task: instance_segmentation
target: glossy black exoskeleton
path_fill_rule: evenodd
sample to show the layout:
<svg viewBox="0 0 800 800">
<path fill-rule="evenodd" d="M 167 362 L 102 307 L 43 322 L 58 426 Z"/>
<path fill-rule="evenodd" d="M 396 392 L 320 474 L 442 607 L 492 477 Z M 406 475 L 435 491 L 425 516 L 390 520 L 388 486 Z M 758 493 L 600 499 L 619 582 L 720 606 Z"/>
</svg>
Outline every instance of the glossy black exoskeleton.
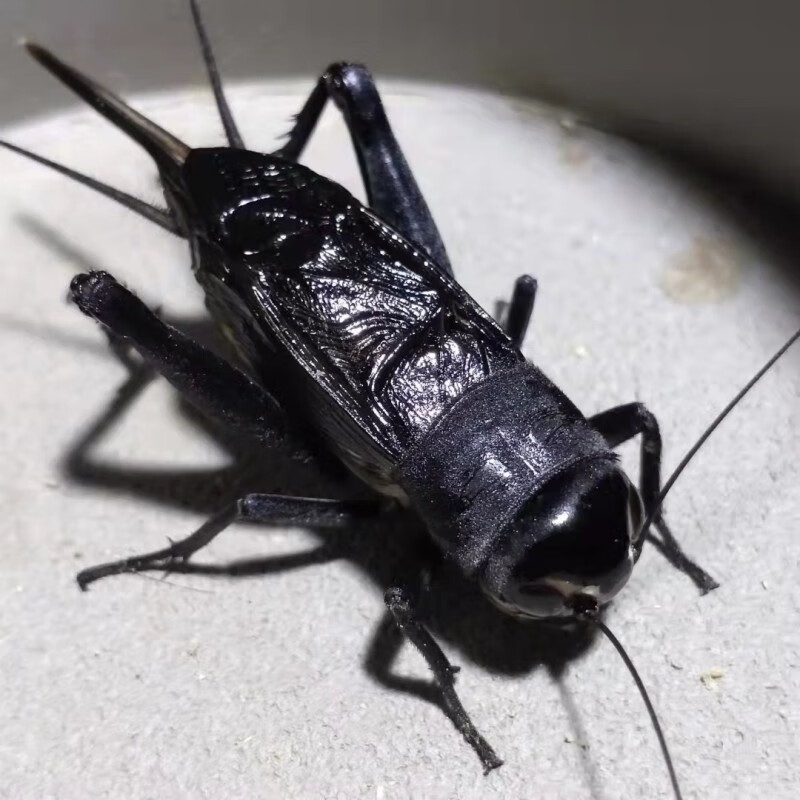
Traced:
<svg viewBox="0 0 800 800">
<path fill-rule="evenodd" d="M 375 491 L 399 501 L 421 517 L 443 553 L 482 586 L 489 598 L 504 611 L 528 619 L 590 618 L 625 585 L 644 542 L 645 517 L 661 530 L 660 549 L 706 592 L 716 584 L 682 554 L 659 514 L 661 439 L 655 417 L 639 402 L 621 406 L 587 419 L 564 394 L 519 352 L 533 306 L 537 283 L 526 275 L 517 281 L 503 329 L 456 282 L 436 226 L 395 139 L 369 72 L 361 66 L 337 63 L 324 73 L 299 115 L 286 144 L 272 155 L 246 151 L 226 104 L 195 3 L 191 3 L 230 147 L 193 150 L 39 46 L 26 45 L 40 63 L 142 145 L 157 163 L 169 209 L 162 211 L 9 145 L 109 195 L 189 241 L 195 275 L 205 290 L 208 308 L 235 347 L 243 363 L 237 367 L 176 332 L 105 272 L 78 275 L 72 282 L 72 297 L 81 310 L 131 347 L 202 410 L 270 445 L 287 442 L 301 450 L 309 432 Z M 372 506 L 331 500 L 257 494 L 243 497 L 187 538 L 159 551 L 86 570 L 77 578 L 83 587 L 105 575 L 171 566 L 188 558 L 238 518 L 334 528 L 372 511 Z M 368 204 L 297 162 L 328 97 L 340 108 L 350 131 L 368 193 Z M 386 591 L 386 602 L 397 623 L 430 664 L 452 718 L 488 770 L 502 763 L 471 723 L 453 688 L 454 669 L 417 618 L 402 586 Z M 611 448 L 642 434 L 640 490 L 627 478 Z"/>
</svg>

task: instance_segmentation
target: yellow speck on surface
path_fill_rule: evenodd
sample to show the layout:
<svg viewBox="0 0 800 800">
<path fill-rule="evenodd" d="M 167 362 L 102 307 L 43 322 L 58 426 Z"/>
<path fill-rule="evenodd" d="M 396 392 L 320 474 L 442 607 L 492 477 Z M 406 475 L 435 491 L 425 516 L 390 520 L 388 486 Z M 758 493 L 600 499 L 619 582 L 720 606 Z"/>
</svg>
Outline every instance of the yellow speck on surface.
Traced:
<svg viewBox="0 0 800 800">
<path fill-rule="evenodd" d="M 718 303 L 734 295 L 741 281 L 741 256 L 730 240 L 709 236 L 700 236 L 695 238 L 691 246 L 673 259 L 661 278 L 661 285 L 667 295 L 681 304 L 694 305 Z"/>
</svg>

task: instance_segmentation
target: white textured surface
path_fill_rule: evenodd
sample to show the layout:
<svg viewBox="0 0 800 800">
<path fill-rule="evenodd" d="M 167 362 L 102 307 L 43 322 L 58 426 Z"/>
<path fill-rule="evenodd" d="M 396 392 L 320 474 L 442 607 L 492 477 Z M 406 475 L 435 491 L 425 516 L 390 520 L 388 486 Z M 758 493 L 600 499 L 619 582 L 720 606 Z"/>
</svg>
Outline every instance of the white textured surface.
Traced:
<svg viewBox="0 0 800 800">
<path fill-rule="evenodd" d="M 350 558 L 252 579 L 175 576 L 164 584 L 138 577 L 111 578 L 81 596 L 72 579 L 77 568 L 160 545 L 197 525 L 203 515 L 178 503 L 152 501 L 144 478 L 116 487 L 77 482 L 59 466 L 71 443 L 104 411 L 124 377 L 94 326 L 63 301 L 69 276 L 89 265 L 111 271 L 172 317 L 202 313 L 183 244 L 82 188 L 4 151 L 0 156 L 2 443 L 0 567 L 0 704 L 0 796 L 11 798 L 501 798 L 608 798 L 669 796 L 665 771 L 634 685 L 608 643 L 598 642 L 556 677 L 542 666 L 530 627 L 503 621 L 474 595 L 450 584 L 433 624 L 448 653 L 460 666 L 462 700 L 507 764 L 488 777 L 437 707 L 383 688 L 366 673 L 364 659 L 383 613 L 379 553 L 393 534 L 367 530 Z M 718 198 L 629 145 L 562 124 L 531 106 L 494 97 L 390 84 L 390 114 L 444 234 L 459 278 L 487 309 L 506 297 L 517 273 L 529 271 L 540 279 L 540 296 L 526 350 L 587 413 L 637 398 L 646 401 L 662 420 L 667 473 L 716 412 L 798 324 L 800 300 L 790 279 L 794 249 L 743 214 L 734 217 Z M 799 780 L 798 489 L 800 349 L 777 367 L 703 451 L 669 498 L 668 517 L 689 551 L 721 581 L 723 587 L 705 598 L 651 550 L 608 617 L 651 688 L 688 798 L 795 797 Z M 109 465 L 174 471 L 225 467 L 230 456 L 181 412 L 169 387 L 152 384 L 100 449 Z M 5 132 L 7 138 L 154 199 L 159 195 L 146 158 L 102 121 L 84 111 Z M 298 104 L 303 86 L 243 87 L 233 96 L 250 146 L 268 149 Z M 143 99 L 138 106 L 194 145 L 221 141 L 206 93 Z M 317 537 L 297 531 L 265 533 L 238 528 L 209 549 L 206 560 L 289 553 L 317 546 Z M 362 194 L 343 126 L 330 113 L 313 142 L 306 162 Z M 397 668 L 404 675 L 427 678 L 422 659 L 406 647 Z M 213 506 L 219 488 L 201 483 L 200 499 Z M 283 474 L 262 477 L 266 491 L 283 485 Z M 700 676 L 718 667 L 725 675 L 708 687 Z"/>
</svg>

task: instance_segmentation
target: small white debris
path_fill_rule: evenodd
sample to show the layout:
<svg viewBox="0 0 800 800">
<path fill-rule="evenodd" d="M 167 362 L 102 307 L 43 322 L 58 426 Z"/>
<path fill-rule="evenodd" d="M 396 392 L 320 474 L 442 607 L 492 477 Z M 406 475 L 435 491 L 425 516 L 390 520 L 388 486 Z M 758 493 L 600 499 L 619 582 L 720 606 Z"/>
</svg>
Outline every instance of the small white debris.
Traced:
<svg viewBox="0 0 800 800">
<path fill-rule="evenodd" d="M 580 124 L 580 120 L 576 115 L 565 113 L 558 120 L 560 127 L 566 132 L 574 132 Z"/>
<path fill-rule="evenodd" d="M 700 679 L 706 688 L 710 690 L 717 690 L 719 682 L 725 675 L 724 670 L 715 667 L 701 674 Z"/>
<path fill-rule="evenodd" d="M 579 747 L 585 751 L 589 749 L 589 744 L 581 741 L 573 739 L 568 735 L 564 737 L 564 742 L 568 744 L 575 744 Z"/>
</svg>

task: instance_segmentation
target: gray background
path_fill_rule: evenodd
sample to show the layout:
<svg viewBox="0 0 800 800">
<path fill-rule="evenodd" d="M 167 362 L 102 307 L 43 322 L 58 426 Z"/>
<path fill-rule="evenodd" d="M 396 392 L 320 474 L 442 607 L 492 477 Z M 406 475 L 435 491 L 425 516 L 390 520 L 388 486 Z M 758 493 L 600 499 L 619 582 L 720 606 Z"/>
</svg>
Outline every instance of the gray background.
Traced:
<svg viewBox="0 0 800 800">
<path fill-rule="evenodd" d="M 108 355 L 100 332 L 63 300 L 70 275 L 93 267 L 110 270 L 173 320 L 202 319 L 202 300 L 186 265 L 185 246 L 99 197 L 9 153 L 0 153 L 0 240 L 3 250 L 0 332 L 1 418 L 0 651 L 0 796 L 11 798 L 530 798 L 668 797 L 665 771 L 633 683 L 604 641 L 566 656 L 559 643 L 492 611 L 472 587 L 450 574 L 434 587 L 430 623 L 451 658 L 463 668 L 458 681 L 465 704 L 507 764 L 488 778 L 435 705 L 377 683 L 369 669 L 383 613 L 382 591 L 401 571 L 408 526 L 388 522 L 336 539 L 338 560 L 298 566 L 322 541 L 306 531 L 235 529 L 202 557 L 207 564 L 258 556 L 277 560 L 264 576 L 235 579 L 184 576 L 112 579 L 81 596 L 72 577 L 84 565 L 156 547 L 191 530 L 240 485 L 275 491 L 335 491 L 294 466 L 240 452 L 185 412 L 163 380 L 149 384 L 99 446 L 90 465 L 69 458 L 76 445 L 104 416 L 127 375 Z M 619 3 L 613 19 L 597 4 L 524 4 L 471 11 L 468 4 L 379 6 L 355 32 L 347 23 L 357 4 L 326 4 L 325 18 L 312 20 L 306 4 L 242 4 L 242 14 L 206 3 L 222 63 L 236 83 L 232 100 L 251 146 L 267 149 L 286 125 L 317 69 L 332 58 L 364 57 L 377 67 L 391 117 L 444 233 L 458 276 L 481 304 L 492 310 L 522 270 L 540 278 L 541 296 L 526 350 L 588 414 L 634 398 L 648 402 L 663 423 L 666 473 L 737 389 L 798 324 L 797 247 L 791 224 L 755 193 L 710 183 L 698 174 L 527 100 L 443 85 L 452 81 L 519 92 L 530 87 L 677 132 L 775 176 L 791 178 L 796 106 L 779 81 L 794 55 L 788 4 L 744 17 L 673 2 L 667 21 Z M 795 797 L 798 780 L 798 477 L 800 354 L 795 350 L 775 369 L 703 451 L 669 498 L 668 512 L 676 533 L 723 585 L 705 599 L 651 550 L 608 616 L 651 688 L 688 798 Z M 11 44 L 19 33 L 32 34 L 121 91 L 137 93 L 136 105 L 190 143 L 221 143 L 182 3 L 27 4 L 0 7 L 3 136 L 151 199 L 159 195 L 147 158 L 90 111 L 21 122 L 21 116 L 73 105 L 70 97 Z M 342 124 L 328 113 L 306 160 L 363 196 Z M 418 682 L 429 677 L 418 654 L 403 648 L 396 672 Z M 635 449 L 627 448 L 626 463 L 636 471 Z"/>
<path fill-rule="evenodd" d="M 584 0 L 561 2 L 507 0 L 485 3 L 478 0 L 390 0 L 386 2 L 291 0 L 226 0 L 225 4 L 208 0 L 205 4 L 226 75 L 233 79 L 312 74 L 339 58 L 364 61 L 381 74 L 499 88 L 514 94 L 533 94 L 593 112 L 593 118 L 703 149 L 798 192 L 800 184 L 800 113 L 796 100 L 798 5 L 790 0 L 755 2 L 715 0 L 654 3 L 620 0 L 610 5 Z M 184 3 L 176 0 L 104 1 L 6 0 L 0 9 L 0 27 L 6 42 L 0 53 L 0 119 L 9 120 L 65 102 L 61 93 L 42 75 L 21 68 L 22 55 L 10 44 L 20 36 L 35 36 L 62 52 L 66 48 L 87 71 L 127 92 L 197 82 L 197 60 Z"/>
</svg>

